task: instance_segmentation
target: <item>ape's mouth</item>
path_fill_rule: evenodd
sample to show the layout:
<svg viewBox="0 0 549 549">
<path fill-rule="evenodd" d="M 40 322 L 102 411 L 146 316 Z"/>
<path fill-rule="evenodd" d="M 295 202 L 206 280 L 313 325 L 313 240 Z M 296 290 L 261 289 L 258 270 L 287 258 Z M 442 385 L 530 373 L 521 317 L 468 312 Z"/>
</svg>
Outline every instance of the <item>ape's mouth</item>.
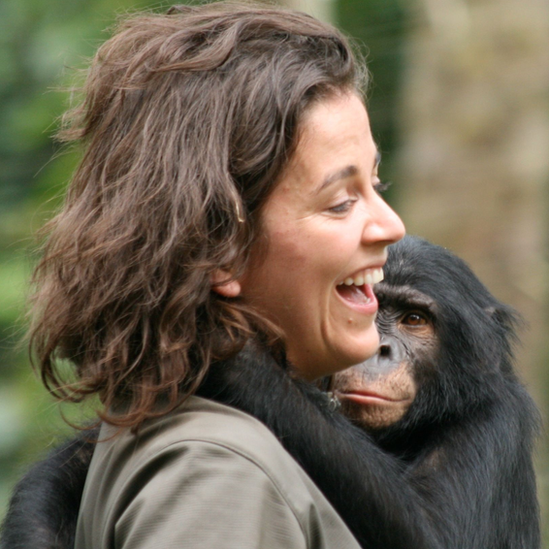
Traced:
<svg viewBox="0 0 549 549">
<path fill-rule="evenodd" d="M 343 400 L 349 400 L 362 405 L 369 405 L 395 403 L 405 402 L 410 399 L 405 398 L 403 399 L 396 399 L 374 391 L 364 390 L 357 390 L 347 391 L 339 389 L 336 393 L 337 397 Z"/>
</svg>

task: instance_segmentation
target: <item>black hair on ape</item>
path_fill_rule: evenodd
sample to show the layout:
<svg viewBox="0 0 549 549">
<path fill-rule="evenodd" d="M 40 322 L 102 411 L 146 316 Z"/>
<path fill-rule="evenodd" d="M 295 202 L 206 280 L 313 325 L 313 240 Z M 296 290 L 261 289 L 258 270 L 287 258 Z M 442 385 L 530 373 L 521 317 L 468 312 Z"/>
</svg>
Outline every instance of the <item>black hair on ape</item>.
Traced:
<svg viewBox="0 0 549 549">
<path fill-rule="evenodd" d="M 436 303 L 434 322 L 440 344 L 436 376 L 419 388 L 419 393 L 408 415 L 409 423 L 420 420 L 437 423 L 451 417 L 461 417 L 473 413 L 490 400 L 499 401 L 506 390 L 501 384 L 509 383 L 522 393 L 513 370 L 513 347 L 517 340 L 515 327 L 522 322 L 514 310 L 496 299 L 481 282 L 465 262 L 447 249 L 417 237 L 408 236 L 391 247 L 386 266 L 384 283 L 394 286 L 409 287 L 433 298 Z"/>
</svg>

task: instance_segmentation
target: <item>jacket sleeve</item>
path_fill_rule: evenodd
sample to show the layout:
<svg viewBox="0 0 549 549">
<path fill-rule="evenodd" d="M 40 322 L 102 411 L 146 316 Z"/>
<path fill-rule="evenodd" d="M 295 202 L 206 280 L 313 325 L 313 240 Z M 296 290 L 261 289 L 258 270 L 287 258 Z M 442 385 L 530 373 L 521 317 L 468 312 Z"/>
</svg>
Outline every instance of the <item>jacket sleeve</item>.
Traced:
<svg viewBox="0 0 549 549">
<path fill-rule="evenodd" d="M 120 496 L 114 531 L 114 547 L 124 549 L 206 549 L 210 548 L 221 549 L 305 549 L 308 544 L 303 528 L 285 497 L 269 474 L 247 457 L 219 444 L 201 441 L 184 441 L 170 446 L 148 462 L 131 476 Z"/>
</svg>

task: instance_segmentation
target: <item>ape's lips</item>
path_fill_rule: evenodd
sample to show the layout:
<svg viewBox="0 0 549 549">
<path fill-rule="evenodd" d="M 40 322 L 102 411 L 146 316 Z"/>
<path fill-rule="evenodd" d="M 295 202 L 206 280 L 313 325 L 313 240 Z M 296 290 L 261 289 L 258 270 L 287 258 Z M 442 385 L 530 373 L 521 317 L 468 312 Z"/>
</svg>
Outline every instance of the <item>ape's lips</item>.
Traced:
<svg viewBox="0 0 549 549">
<path fill-rule="evenodd" d="M 386 403 L 392 403 L 401 402 L 401 399 L 394 399 L 374 391 L 358 390 L 354 390 L 347 392 L 344 390 L 338 390 L 336 393 L 338 398 L 352 401 L 362 405 L 368 405 Z"/>
</svg>

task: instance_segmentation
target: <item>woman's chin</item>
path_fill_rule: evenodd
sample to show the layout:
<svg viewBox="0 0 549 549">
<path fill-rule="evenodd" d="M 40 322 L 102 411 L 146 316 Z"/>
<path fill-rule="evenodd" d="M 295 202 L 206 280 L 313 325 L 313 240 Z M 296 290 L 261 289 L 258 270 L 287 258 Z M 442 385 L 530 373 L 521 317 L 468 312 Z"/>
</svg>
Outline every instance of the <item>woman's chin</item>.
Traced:
<svg viewBox="0 0 549 549">
<path fill-rule="evenodd" d="M 287 356 L 289 360 L 295 367 L 297 371 L 304 379 L 313 380 L 332 374 L 363 362 L 375 354 L 379 346 L 379 337 L 376 326 L 372 319 L 370 325 L 360 330 L 352 327 L 336 330 L 325 330 L 321 340 L 310 341 L 306 343 L 302 340 L 295 340 L 289 337 L 287 341 Z"/>
<path fill-rule="evenodd" d="M 340 361 L 344 363 L 344 366 L 338 368 L 343 369 L 363 362 L 372 357 L 377 351 L 379 347 L 379 336 L 376 325 L 372 322 L 368 329 L 360 331 L 356 333 L 347 333 L 345 338 L 341 337 L 338 347 L 339 347 Z"/>
<path fill-rule="evenodd" d="M 379 345 L 379 337 L 376 329 L 373 333 L 369 333 L 359 341 L 352 339 L 348 341 L 341 340 L 339 345 L 334 349 L 332 360 L 325 365 L 323 376 L 334 374 L 338 372 L 361 363 L 369 359 L 377 352 Z"/>
</svg>

